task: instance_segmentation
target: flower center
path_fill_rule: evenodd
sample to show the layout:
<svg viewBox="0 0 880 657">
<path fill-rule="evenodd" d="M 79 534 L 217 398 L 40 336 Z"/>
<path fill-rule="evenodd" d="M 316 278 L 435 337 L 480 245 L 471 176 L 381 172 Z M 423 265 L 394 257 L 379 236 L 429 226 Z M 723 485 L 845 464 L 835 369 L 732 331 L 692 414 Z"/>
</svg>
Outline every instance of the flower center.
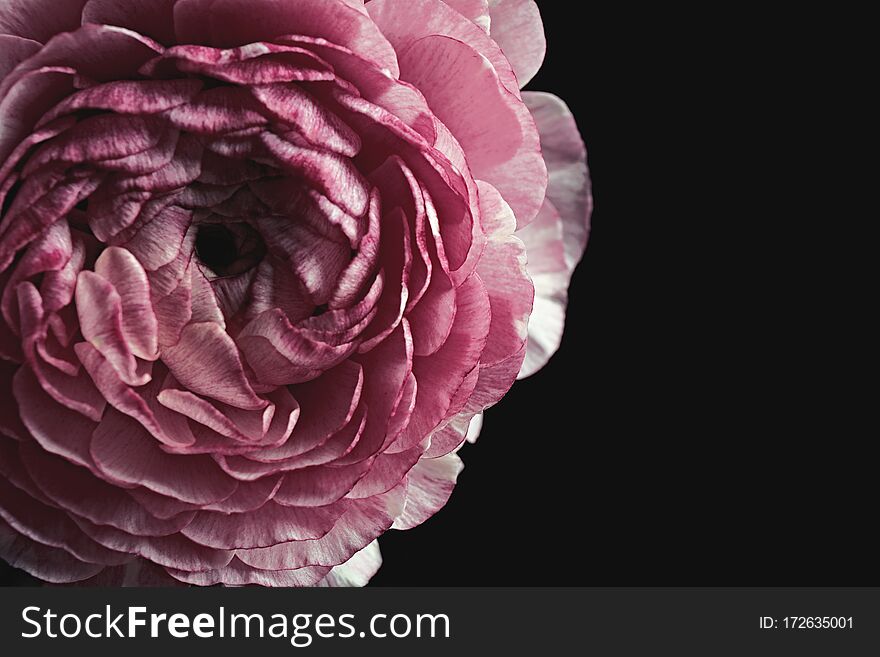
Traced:
<svg viewBox="0 0 880 657">
<path fill-rule="evenodd" d="M 196 253 L 201 264 L 218 277 L 235 276 L 246 272 L 258 265 L 266 253 L 265 243 L 260 235 L 253 227 L 246 223 L 217 224 L 208 223 L 199 225 L 195 243 Z"/>
</svg>

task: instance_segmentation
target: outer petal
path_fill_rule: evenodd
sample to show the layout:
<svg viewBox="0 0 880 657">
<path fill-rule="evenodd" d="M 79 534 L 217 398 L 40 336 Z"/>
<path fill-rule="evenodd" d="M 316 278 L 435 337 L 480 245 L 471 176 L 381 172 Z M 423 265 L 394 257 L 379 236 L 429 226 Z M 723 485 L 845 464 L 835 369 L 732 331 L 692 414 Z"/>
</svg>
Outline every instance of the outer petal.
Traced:
<svg viewBox="0 0 880 657">
<path fill-rule="evenodd" d="M 449 499 L 458 477 L 464 466 L 457 454 L 453 453 L 438 458 L 422 459 L 409 474 L 406 500 L 403 512 L 397 517 L 392 528 L 397 529 L 410 529 L 423 523 L 443 507 Z"/>
<path fill-rule="evenodd" d="M 586 247 L 592 208 L 592 200 L 585 148 L 572 115 L 563 101 L 551 94 L 527 92 L 522 97 L 535 117 L 548 170 L 549 179 L 547 198 L 535 222 L 515 233 L 526 245 L 528 257 L 528 270 L 535 284 L 535 306 L 530 320 L 528 349 L 519 378 L 524 378 L 538 371 L 559 348 L 564 328 L 567 292 L 571 276 Z"/>
<path fill-rule="evenodd" d="M 507 56 L 511 63 L 521 86 L 525 86 L 540 69 L 546 52 L 546 42 L 543 25 L 538 7 L 534 0 L 488 0 L 491 23 L 490 34 Z"/>
<path fill-rule="evenodd" d="M 375 540 L 357 553 L 346 562 L 334 567 L 318 585 L 330 587 L 364 587 L 376 573 L 381 565 L 382 561 L 378 540 Z"/>
<path fill-rule="evenodd" d="M 523 99 L 533 115 L 539 133 L 541 146 L 548 171 L 547 196 L 562 217 L 567 266 L 573 270 L 582 257 L 587 241 L 593 204 L 585 146 L 578 130 L 574 117 L 564 101 L 552 94 L 541 92 L 524 92 Z"/>
<path fill-rule="evenodd" d="M 445 0 L 443 1 L 474 23 L 488 34 L 490 30 L 490 20 L 488 2 L 487 0 Z"/>
<path fill-rule="evenodd" d="M 547 201 L 535 221 L 516 233 L 525 245 L 528 256 L 528 269 L 535 287 L 535 301 L 528 327 L 528 346 L 525 359 L 518 377 L 520 379 L 530 376 L 542 368 L 559 348 L 564 330 L 565 317 L 571 273 L 566 264 L 564 245 L 563 224 L 559 214 L 551 203 Z"/>
<path fill-rule="evenodd" d="M 547 173 L 534 122 L 525 105 L 501 84 L 491 64 L 475 50 L 462 41 L 443 36 L 428 36 L 413 43 L 400 55 L 401 77 L 421 89 L 431 108 L 462 146 L 475 178 L 489 182 L 498 190 L 514 211 L 519 228 L 530 223 L 542 205 L 546 193 Z"/>
<path fill-rule="evenodd" d="M 481 3 L 468 0 L 458 0 L 454 3 L 437 0 L 372 0 L 367 6 L 370 15 L 376 22 L 400 55 L 414 42 L 428 36 L 445 36 L 465 42 L 489 61 L 506 89 L 515 95 L 519 95 L 519 86 L 511 64 L 496 43 L 486 35 L 486 31 L 475 25 L 472 17 L 478 9 L 472 6 Z"/>
</svg>

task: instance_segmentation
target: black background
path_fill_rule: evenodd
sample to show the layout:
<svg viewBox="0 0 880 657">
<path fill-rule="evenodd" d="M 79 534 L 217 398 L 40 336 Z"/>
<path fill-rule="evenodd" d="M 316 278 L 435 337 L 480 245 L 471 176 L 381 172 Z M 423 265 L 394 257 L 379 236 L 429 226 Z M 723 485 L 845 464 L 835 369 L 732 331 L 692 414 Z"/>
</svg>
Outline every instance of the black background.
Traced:
<svg viewBox="0 0 880 657">
<path fill-rule="evenodd" d="M 595 199 L 592 232 L 587 252 L 572 281 L 566 331 L 561 349 L 541 372 L 516 384 L 500 404 L 487 412 L 480 441 L 461 450 L 466 467 L 447 506 L 423 526 L 406 532 L 390 531 L 380 539 L 385 563 L 371 584 L 382 586 L 858 586 L 878 583 L 870 504 L 875 489 L 865 448 L 867 436 L 831 408 L 837 381 L 821 379 L 816 344 L 803 336 L 821 311 L 802 317 L 795 307 L 806 293 L 798 280 L 824 264 L 821 250 L 805 261 L 789 228 L 794 211 L 780 188 L 786 165 L 765 135 L 792 119 L 771 113 L 768 88 L 779 84 L 760 75 L 766 52 L 750 30 L 767 16 L 742 12 L 713 16 L 619 3 L 577 4 L 539 0 L 548 38 L 546 65 L 528 88 L 556 93 L 571 106 L 587 144 Z M 28 580 L 3 566 L 0 576 L 6 585 Z"/>
</svg>

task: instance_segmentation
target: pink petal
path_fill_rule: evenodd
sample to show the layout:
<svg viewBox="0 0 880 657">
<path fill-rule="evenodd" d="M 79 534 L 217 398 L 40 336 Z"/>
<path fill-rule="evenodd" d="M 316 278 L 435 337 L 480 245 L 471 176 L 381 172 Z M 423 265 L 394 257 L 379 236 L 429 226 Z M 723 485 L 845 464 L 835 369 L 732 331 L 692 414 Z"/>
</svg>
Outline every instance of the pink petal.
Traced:
<svg viewBox="0 0 880 657">
<path fill-rule="evenodd" d="M 429 435 L 446 416 L 461 383 L 477 364 L 486 345 L 491 319 L 490 301 L 484 285 L 478 276 L 473 275 L 457 291 L 458 310 L 450 336 L 439 350 L 431 356 L 413 358 L 413 371 L 418 382 L 418 394 L 414 412 L 407 428 L 402 435 L 411 440 Z"/>
<path fill-rule="evenodd" d="M 563 222 L 566 261 L 571 271 L 580 260 L 586 245 L 592 208 L 592 200 L 586 150 L 573 116 L 563 101 L 551 94 L 536 92 L 526 92 L 522 98 L 534 116 L 549 174 L 547 197 L 559 212 Z"/>
<path fill-rule="evenodd" d="M 238 556 L 242 561 L 256 568 L 272 570 L 298 568 L 313 565 L 333 566 L 343 563 L 387 530 L 403 509 L 405 486 L 401 484 L 387 493 L 351 503 L 345 513 L 328 533 L 316 540 L 296 541 L 278 544 L 264 549 L 239 550 Z"/>
<path fill-rule="evenodd" d="M 423 441 L 422 445 L 403 452 L 379 455 L 372 464 L 367 475 L 360 479 L 348 495 L 349 499 L 362 499 L 382 494 L 397 486 L 412 469 L 424 452 L 427 441 Z"/>
<path fill-rule="evenodd" d="M 399 75 L 394 50 L 369 17 L 342 0 L 299 0 L 294 4 L 281 0 L 178 0 L 174 11 L 175 25 L 178 41 L 182 43 L 200 43 L 221 47 L 231 47 L 287 34 L 297 34 L 324 38 L 333 43 L 347 46 L 390 71 L 395 78 Z"/>
<path fill-rule="evenodd" d="M 445 3 L 473 22 L 485 32 L 488 34 L 490 29 L 490 20 L 487 0 L 444 0 Z"/>
<path fill-rule="evenodd" d="M 192 391 L 239 408 L 253 410 L 264 408 L 268 403 L 257 396 L 246 377 L 234 342 L 222 328 L 213 322 L 190 324 L 184 328 L 177 345 L 162 348 L 161 358 L 181 384 Z"/>
<path fill-rule="evenodd" d="M 312 507 L 332 504 L 349 494 L 371 467 L 371 461 L 366 461 L 343 467 L 323 466 L 310 467 L 286 474 L 283 482 L 273 499 L 279 504 L 287 506 Z"/>
<path fill-rule="evenodd" d="M 140 358 L 151 360 L 157 359 L 157 321 L 150 302 L 150 289 L 146 273 L 136 258 L 127 250 L 110 246 L 101 255 L 95 264 L 95 272 L 111 283 L 121 299 L 122 313 L 122 332 L 133 353 Z"/>
<path fill-rule="evenodd" d="M 543 24 L 538 7 L 534 0 L 489 0 L 489 13 L 491 21 L 490 36 L 502 49 L 512 65 L 521 87 L 525 86 L 541 68 L 546 51 L 546 41 Z"/>
<path fill-rule="evenodd" d="M 341 587 L 362 587 L 366 585 L 382 565 L 382 560 L 378 540 L 375 540 L 362 549 L 344 563 L 334 567 L 316 586 Z"/>
<path fill-rule="evenodd" d="M 563 222 L 551 203 L 547 201 L 535 221 L 516 234 L 526 246 L 529 259 L 528 268 L 535 286 L 535 302 L 528 329 L 528 347 L 525 360 L 518 378 L 522 379 L 532 375 L 543 367 L 560 346 L 564 329 L 569 284 L 571 273 L 567 266 L 564 247 Z"/>
<path fill-rule="evenodd" d="M 522 242 L 512 235 L 516 223 L 512 213 L 496 190 L 486 183 L 480 183 L 481 212 L 485 223 L 498 222 L 498 215 L 507 217 L 507 225 L 489 238 L 477 269 L 489 295 L 492 316 L 487 346 L 481 358 L 481 364 L 492 364 L 504 360 L 520 350 L 528 336 L 528 323 L 535 291 L 526 269 L 526 250 Z"/>
<path fill-rule="evenodd" d="M 443 507 L 449 499 L 458 477 L 464 466 L 460 458 L 455 453 L 438 458 L 421 460 L 409 474 L 405 506 L 401 515 L 397 517 L 393 525 L 393 529 L 410 529 L 423 523 Z"/>
<path fill-rule="evenodd" d="M 400 56 L 402 78 L 416 85 L 424 94 L 434 112 L 463 147 L 475 178 L 484 180 L 495 186 L 515 212 L 519 226 L 527 225 L 539 211 L 546 192 L 547 175 L 536 128 L 527 107 L 515 96 L 502 86 L 492 66 L 475 50 L 461 41 L 441 36 L 429 36 L 413 43 Z"/>
<path fill-rule="evenodd" d="M 111 549 L 122 551 L 143 557 L 152 562 L 165 567 L 186 570 L 201 571 L 224 567 L 233 558 L 234 553 L 207 548 L 190 541 L 179 533 L 156 537 L 135 537 L 106 525 L 97 525 L 80 518 L 75 518 L 76 523 L 97 542 Z"/>
<path fill-rule="evenodd" d="M 123 333 L 122 320 L 122 300 L 111 283 L 96 273 L 88 271 L 82 271 L 79 276 L 76 288 L 76 303 L 82 332 L 85 339 L 92 344 L 113 367 L 123 382 L 133 386 L 140 386 L 148 382 L 149 378 L 138 373 L 138 364 Z"/>
<path fill-rule="evenodd" d="M 394 0 L 371 0 L 367 7 L 370 14 L 394 46 L 399 58 L 412 43 L 425 37 L 435 35 L 446 36 L 466 43 L 487 59 L 506 89 L 515 95 L 519 96 L 519 87 L 511 65 L 496 43 L 488 37 L 488 14 L 482 18 L 485 27 L 476 25 L 471 16 L 486 10 L 486 3 L 469 0 L 458 0 L 454 3 L 440 0 L 408 0 L 405 4 Z M 402 72 L 401 79 L 409 80 Z"/>
<path fill-rule="evenodd" d="M 300 541 L 318 538 L 328 533 L 346 510 L 347 504 L 342 502 L 322 507 L 287 507 L 270 501 L 257 510 L 240 514 L 227 514 L 222 512 L 206 511 L 198 512 L 192 522 L 180 532 L 195 542 L 210 547 L 221 549 L 248 549 L 271 546 L 288 541 Z"/>
<path fill-rule="evenodd" d="M 169 520 L 158 519 L 146 511 L 143 506 L 137 503 L 123 490 L 96 477 L 88 470 L 75 466 L 64 459 L 53 456 L 31 445 L 21 447 L 22 462 L 36 485 L 51 501 L 67 511 L 97 524 L 110 525 L 123 532 L 140 536 L 160 536 L 176 533 L 191 520 L 193 513 L 183 513 Z"/>
<path fill-rule="evenodd" d="M 233 558 L 229 565 L 221 569 L 199 572 L 192 572 L 170 569 L 168 571 L 170 575 L 188 584 L 202 586 L 212 586 L 220 584 L 227 586 L 240 586 L 255 585 L 277 587 L 306 587 L 314 585 L 326 576 L 330 569 L 326 567 L 308 567 L 295 570 L 265 571 L 251 568 L 242 563 L 238 558 Z"/>
</svg>

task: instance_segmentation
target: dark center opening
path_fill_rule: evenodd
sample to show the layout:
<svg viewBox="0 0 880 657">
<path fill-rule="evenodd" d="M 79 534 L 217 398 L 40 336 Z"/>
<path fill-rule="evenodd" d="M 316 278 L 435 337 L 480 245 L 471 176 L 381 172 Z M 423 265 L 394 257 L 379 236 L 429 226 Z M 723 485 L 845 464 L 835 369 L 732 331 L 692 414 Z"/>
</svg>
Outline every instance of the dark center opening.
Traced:
<svg viewBox="0 0 880 657">
<path fill-rule="evenodd" d="M 233 276 L 246 272 L 258 264 L 265 254 L 265 245 L 259 233 L 246 223 L 236 223 L 234 224 L 203 224 L 199 226 L 195 244 L 196 253 L 201 264 L 208 268 L 218 276 Z"/>
</svg>

